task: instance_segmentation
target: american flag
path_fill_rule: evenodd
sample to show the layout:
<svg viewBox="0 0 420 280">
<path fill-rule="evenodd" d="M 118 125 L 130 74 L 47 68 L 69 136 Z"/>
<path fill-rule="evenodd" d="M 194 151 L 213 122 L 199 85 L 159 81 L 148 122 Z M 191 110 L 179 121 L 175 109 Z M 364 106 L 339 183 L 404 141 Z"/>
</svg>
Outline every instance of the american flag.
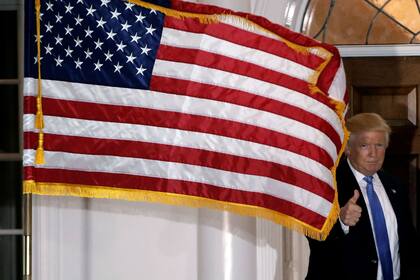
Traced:
<svg viewBox="0 0 420 280">
<path fill-rule="evenodd" d="M 135 3 L 116 0 L 49 0 L 40 2 L 39 23 L 39 36 L 36 31 L 36 15 L 33 1 L 26 2 L 26 20 L 24 105 L 24 192 L 51 195 L 69 195 L 155 201 L 226 209 L 245 214 L 263 217 L 298 230 L 316 238 L 325 238 L 337 215 L 334 170 L 345 141 L 342 114 L 346 105 L 344 72 L 337 50 L 333 47 L 319 43 L 255 16 L 225 10 L 216 7 L 178 2 L 170 9 L 139 1 Z M 37 110 L 42 112 L 45 126 L 41 131 L 34 126 Z M 44 150 L 45 164 L 37 164 L 34 157 L 40 144 Z M 42 94 L 42 107 L 37 107 L 38 88 Z M 39 78 L 37 69 L 39 61 L 41 70 Z"/>
</svg>

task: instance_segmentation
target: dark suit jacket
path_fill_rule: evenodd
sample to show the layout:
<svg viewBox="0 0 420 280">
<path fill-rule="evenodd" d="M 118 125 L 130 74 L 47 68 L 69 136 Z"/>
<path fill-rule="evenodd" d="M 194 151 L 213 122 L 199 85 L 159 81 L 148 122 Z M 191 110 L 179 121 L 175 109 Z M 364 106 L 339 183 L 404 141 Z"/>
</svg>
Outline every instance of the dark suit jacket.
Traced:
<svg viewBox="0 0 420 280">
<path fill-rule="evenodd" d="M 326 241 L 319 241 L 308 239 L 311 251 L 307 276 L 306 280 L 324 280 L 329 279 L 340 280 L 344 279 L 359 280 L 376 280 L 378 265 L 378 258 L 374 241 L 373 233 L 369 219 L 367 207 L 361 195 L 356 203 L 362 208 L 362 215 L 359 221 L 355 226 L 351 227 L 349 233 L 345 235 L 338 220 L 331 231 Z M 378 171 L 379 176 L 389 198 L 396 216 L 398 227 L 399 245 L 401 272 L 400 279 L 420 279 L 417 245 L 418 246 L 415 232 L 411 220 L 409 208 L 407 189 L 402 186 L 391 177 L 387 175 L 382 171 Z M 343 157 L 337 169 L 336 176 L 340 208 L 343 207 L 354 194 L 354 189 L 358 189 L 361 193 L 359 186 L 349 166 L 345 157 Z"/>
</svg>

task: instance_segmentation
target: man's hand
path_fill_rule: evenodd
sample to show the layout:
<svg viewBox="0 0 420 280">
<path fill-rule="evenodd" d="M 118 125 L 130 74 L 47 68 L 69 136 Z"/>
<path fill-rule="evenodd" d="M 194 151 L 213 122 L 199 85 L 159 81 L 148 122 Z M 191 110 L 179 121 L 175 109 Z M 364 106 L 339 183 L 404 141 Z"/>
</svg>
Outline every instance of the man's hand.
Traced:
<svg viewBox="0 0 420 280">
<path fill-rule="evenodd" d="M 358 190 L 354 190 L 354 194 L 345 205 L 345 206 L 341 208 L 340 213 L 340 219 L 343 224 L 350 226 L 354 226 L 358 222 L 362 212 L 362 210 L 360 206 L 356 204 L 360 194 Z"/>
</svg>

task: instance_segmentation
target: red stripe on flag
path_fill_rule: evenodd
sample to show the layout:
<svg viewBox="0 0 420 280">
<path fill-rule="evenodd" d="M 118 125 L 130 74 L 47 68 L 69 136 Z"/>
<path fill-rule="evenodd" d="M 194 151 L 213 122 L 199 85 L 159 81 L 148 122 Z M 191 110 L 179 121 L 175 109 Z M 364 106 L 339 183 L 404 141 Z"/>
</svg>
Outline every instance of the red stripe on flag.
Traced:
<svg viewBox="0 0 420 280">
<path fill-rule="evenodd" d="M 223 23 L 205 24 L 200 23 L 198 19 L 187 18 L 179 19 L 166 15 L 164 23 L 165 27 L 196 33 L 206 34 L 227 41 L 254 49 L 257 49 L 289 60 L 312 69 L 317 69 L 325 60 L 308 52 L 298 52 L 280 41 L 231 26 Z"/>
<path fill-rule="evenodd" d="M 278 148 L 293 152 L 307 157 L 319 162 L 328 168 L 331 168 L 333 164 L 331 157 L 321 148 L 316 145 L 301 139 L 267 129 L 251 125 L 221 119 L 167 111 L 143 108 L 102 104 L 53 99 L 43 97 L 43 107 L 44 115 L 91 120 L 154 126 L 185 130 L 218 135 L 253 142 Z M 25 97 L 26 100 L 35 97 Z M 33 114 L 35 112 L 25 112 Z"/>
<path fill-rule="evenodd" d="M 291 216 L 320 230 L 325 222 L 325 217 L 324 217 L 304 207 L 295 204 L 289 201 L 284 200 L 265 194 L 218 187 L 207 184 L 161 178 L 123 174 L 95 172 L 68 170 L 36 168 L 37 182 L 52 183 L 74 184 L 98 186 L 109 186 L 117 188 L 137 189 L 164 192 L 201 197 L 235 203 L 252 205 L 267 208 Z M 25 167 L 25 173 L 27 172 Z"/>
<path fill-rule="evenodd" d="M 336 75 L 338 69 L 341 63 L 341 61 L 337 59 L 335 59 L 331 61 L 330 62 L 326 68 L 321 73 L 319 79 L 318 77 L 319 82 L 317 83 L 318 87 L 322 90 L 327 94 L 330 87 Z"/>
<path fill-rule="evenodd" d="M 326 183 L 306 173 L 291 167 L 266 161 L 204 150 L 184 147 L 136 141 L 105 139 L 45 134 L 45 150 L 75 153 L 80 154 L 107 155 L 136 158 L 141 158 L 160 161 L 175 162 L 218 169 L 238 173 L 267 177 L 293 185 L 309 191 L 332 202 L 334 198 L 334 190 Z M 32 139 L 37 139 L 37 134 L 29 133 Z M 29 147 L 25 147 L 25 149 L 35 149 L 35 146 Z M 206 161 L 201 160 L 206 157 Z"/>
</svg>

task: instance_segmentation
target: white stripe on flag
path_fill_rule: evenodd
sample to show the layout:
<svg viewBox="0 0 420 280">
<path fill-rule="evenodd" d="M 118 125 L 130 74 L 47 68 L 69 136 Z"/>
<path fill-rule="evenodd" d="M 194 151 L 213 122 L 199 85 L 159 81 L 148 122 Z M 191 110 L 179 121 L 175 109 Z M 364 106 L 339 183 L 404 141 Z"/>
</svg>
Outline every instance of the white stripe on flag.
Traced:
<svg viewBox="0 0 420 280">
<path fill-rule="evenodd" d="M 343 102 L 346 91 L 346 81 L 344 69 L 343 65 L 343 61 L 341 59 L 340 64 L 333 81 L 329 89 L 328 88 L 328 93 L 330 97 L 337 100 L 341 102 Z"/>
</svg>

